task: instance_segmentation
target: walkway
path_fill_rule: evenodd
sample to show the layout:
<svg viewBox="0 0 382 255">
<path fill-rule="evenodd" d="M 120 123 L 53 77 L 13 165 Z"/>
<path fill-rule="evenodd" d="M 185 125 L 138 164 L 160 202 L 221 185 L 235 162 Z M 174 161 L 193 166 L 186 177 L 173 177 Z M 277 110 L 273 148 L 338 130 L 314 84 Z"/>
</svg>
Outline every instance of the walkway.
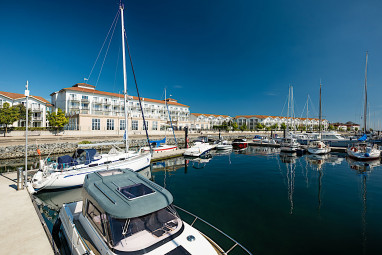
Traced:
<svg viewBox="0 0 382 255">
<path fill-rule="evenodd" d="M 1 228 L 0 235 L 0 254 L 39 254 L 43 255 L 48 254 L 54 254 L 47 236 L 41 223 L 28 193 L 26 189 L 18 191 L 16 189 L 16 172 L 0 175 L 0 224 Z"/>
</svg>

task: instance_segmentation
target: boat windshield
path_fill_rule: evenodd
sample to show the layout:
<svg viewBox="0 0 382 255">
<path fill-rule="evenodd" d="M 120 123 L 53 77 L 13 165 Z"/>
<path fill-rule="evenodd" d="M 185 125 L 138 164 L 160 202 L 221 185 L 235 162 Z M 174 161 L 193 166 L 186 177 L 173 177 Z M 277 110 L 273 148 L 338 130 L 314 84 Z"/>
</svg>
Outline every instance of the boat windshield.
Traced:
<svg viewBox="0 0 382 255">
<path fill-rule="evenodd" d="M 171 205 L 167 207 L 147 215 L 128 219 L 117 219 L 109 216 L 109 218 L 111 233 L 111 246 L 116 250 L 126 252 L 138 251 L 151 246 L 179 232 L 182 227 L 182 222 L 174 208 Z"/>
</svg>

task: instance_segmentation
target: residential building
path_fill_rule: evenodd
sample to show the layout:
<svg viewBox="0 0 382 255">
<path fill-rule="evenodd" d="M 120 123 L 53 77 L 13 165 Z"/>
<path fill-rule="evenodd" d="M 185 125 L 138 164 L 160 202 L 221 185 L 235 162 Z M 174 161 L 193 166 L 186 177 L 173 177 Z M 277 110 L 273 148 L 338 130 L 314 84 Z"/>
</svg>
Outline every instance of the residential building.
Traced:
<svg viewBox="0 0 382 255">
<path fill-rule="evenodd" d="M 340 122 L 334 123 L 332 123 L 333 127 L 337 130 L 342 131 L 356 131 L 360 130 L 360 125 L 349 121 L 350 122 L 342 123 L 338 123 Z"/>
<path fill-rule="evenodd" d="M 228 123 L 233 118 L 227 115 L 206 114 L 196 113 L 191 113 L 190 122 L 191 120 L 191 129 L 194 130 L 205 130 L 212 129 L 214 125 L 215 126 L 223 125 L 223 121 L 224 122 Z"/>
<path fill-rule="evenodd" d="M 109 133 L 119 133 L 125 129 L 124 108 L 124 95 L 121 94 L 95 90 L 95 86 L 84 83 L 78 83 L 71 87 L 65 88 L 51 94 L 51 101 L 56 111 L 60 107 L 69 118 L 69 123 L 67 129 L 73 130 L 94 131 L 101 131 Z M 170 126 L 169 111 L 174 129 L 182 129 L 190 124 L 190 117 L 189 106 L 177 102 L 177 100 L 169 98 L 165 100 L 160 100 L 145 98 L 141 98 L 141 101 L 145 119 L 149 130 L 163 130 Z M 144 130 L 143 121 L 138 97 L 129 96 L 127 101 L 129 129 L 135 131 Z"/>
<path fill-rule="evenodd" d="M 286 125 L 291 126 L 293 125 L 297 127 L 305 126 L 308 131 L 316 128 L 319 124 L 319 118 L 296 118 L 276 116 L 262 115 L 237 115 L 234 119 L 237 123 L 239 127 L 245 124 L 249 130 L 256 129 L 257 124 L 259 123 L 266 127 L 271 127 L 277 124 L 279 130 L 283 122 Z M 327 129 L 329 124 L 327 119 L 322 120 L 322 124 L 325 130 Z"/>
<path fill-rule="evenodd" d="M 28 107 L 32 113 L 32 117 L 30 121 L 30 126 L 35 127 L 46 127 L 47 125 L 46 115 L 51 105 L 48 101 L 41 97 L 37 96 L 30 95 L 28 98 Z M 26 98 L 24 94 L 20 94 L 16 93 L 0 91 L 0 107 L 3 107 L 3 104 L 6 102 L 10 104 L 10 106 L 14 106 L 20 104 L 26 105 Z M 26 125 L 25 120 L 20 120 L 12 125 L 15 127 L 22 127 Z"/>
</svg>

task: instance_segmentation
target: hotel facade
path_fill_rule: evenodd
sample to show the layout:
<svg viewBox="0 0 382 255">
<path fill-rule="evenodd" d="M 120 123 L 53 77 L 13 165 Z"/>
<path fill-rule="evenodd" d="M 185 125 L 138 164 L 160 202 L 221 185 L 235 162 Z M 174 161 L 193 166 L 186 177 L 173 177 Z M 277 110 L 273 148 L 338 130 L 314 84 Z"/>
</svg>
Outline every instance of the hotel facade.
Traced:
<svg viewBox="0 0 382 255">
<path fill-rule="evenodd" d="M 47 125 L 46 115 L 49 110 L 51 106 L 50 102 L 43 98 L 42 97 L 30 95 L 28 98 L 28 107 L 32 113 L 32 116 L 29 125 L 33 127 L 46 127 Z M 20 104 L 26 106 L 26 98 L 24 94 L 13 93 L 0 91 L 0 106 L 1 108 L 6 101 L 10 106 L 14 106 Z M 12 125 L 15 127 L 25 127 L 25 120 L 20 120 Z"/>
<path fill-rule="evenodd" d="M 191 113 L 191 117 L 190 118 L 191 124 L 190 126 L 191 130 L 206 130 L 213 129 L 214 126 L 222 125 L 225 121 L 228 125 L 228 122 L 232 120 L 232 117 L 231 117 L 227 115 L 205 114 L 197 113 Z"/>
<path fill-rule="evenodd" d="M 71 130 L 88 131 L 101 131 L 107 134 L 123 134 L 125 129 L 124 106 L 124 95 L 96 90 L 94 86 L 84 83 L 79 83 L 51 94 L 51 101 L 55 111 L 61 108 L 69 119 L 69 123 L 67 129 Z M 189 106 L 176 102 L 178 101 L 170 98 L 163 100 L 158 100 L 146 98 L 141 98 L 142 107 L 148 130 L 164 130 L 170 127 L 170 118 L 168 112 L 170 113 L 172 123 L 175 130 L 182 129 L 190 124 L 190 115 Z M 128 96 L 127 102 L 128 120 L 128 131 L 139 131 L 144 130 L 144 125 L 138 97 Z"/>
</svg>

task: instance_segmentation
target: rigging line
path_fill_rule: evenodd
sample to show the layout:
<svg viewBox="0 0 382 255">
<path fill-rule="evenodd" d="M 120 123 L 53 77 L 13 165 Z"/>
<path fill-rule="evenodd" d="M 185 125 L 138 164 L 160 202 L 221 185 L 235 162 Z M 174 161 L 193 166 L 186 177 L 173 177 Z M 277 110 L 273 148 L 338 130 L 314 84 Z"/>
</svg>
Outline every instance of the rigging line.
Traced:
<svg viewBox="0 0 382 255">
<path fill-rule="evenodd" d="M 114 24 L 118 18 L 119 16 L 119 12 L 120 14 L 119 10 L 118 10 L 114 19 L 110 27 L 106 37 L 99 52 L 94 64 L 93 65 L 93 66 L 87 79 L 89 80 L 92 73 L 94 69 L 100 55 L 106 42 L 108 37 L 109 37 L 110 32 Z"/>
<path fill-rule="evenodd" d="M 284 105 L 282 109 L 281 116 L 280 114 L 281 118 L 283 116 L 283 112 L 287 101 L 288 99 L 288 97 L 286 97 L 286 101 L 285 99 Z"/>
<path fill-rule="evenodd" d="M 105 53 L 105 54 L 101 67 L 97 80 L 95 86 L 97 86 L 98 82 L 102 72 L 103 68 L 108 52 L 108 51 L 110 47 L 111 42 L 114 34 L 117 22 L 115 22 L 115 23 L 112 34 L 111 34 L 107 49 Z"/>
<path fill-rule="evenodd" d="M 118 55 L 117 60 L 115 74 L 113 86 L 113 92 L 115 91 L 116 79 L 119 62 L 120 56 L 121 47 L 119 47 Z M 120 94 L 119 92 L 118 90 L 118 94 Z"/>
<path fill-rule="evenodd" d="M 126 33 L 126 29 L 124 32 L 124 37 L 125 35 L 127 49 L 129 56 L 131 66 L 133 75 L 136 88 L 139 101 L 139 104 L 141 109 L 143 121 L 144 126 L 147 139 L 148 145 L 150 149 L 151 153 L 152 152 L 152 148 L 150 143 L 149 141 L 148 128 L 145 120 L 143 108 L 142 107 L 141 98 L 140 96 L 138 87 L 135 73 L 133 65 L 132 58 L 130 51 L 128 42 Z"/>
<path fill-rule="evenodd" d="M 313 106 L 313 110 L 315 115 L 313 116 L 318 116 L 317 112 L 313 103 L 309 95 L 309 100 L 311 103 L 312 108 Z"/>
</svg>

